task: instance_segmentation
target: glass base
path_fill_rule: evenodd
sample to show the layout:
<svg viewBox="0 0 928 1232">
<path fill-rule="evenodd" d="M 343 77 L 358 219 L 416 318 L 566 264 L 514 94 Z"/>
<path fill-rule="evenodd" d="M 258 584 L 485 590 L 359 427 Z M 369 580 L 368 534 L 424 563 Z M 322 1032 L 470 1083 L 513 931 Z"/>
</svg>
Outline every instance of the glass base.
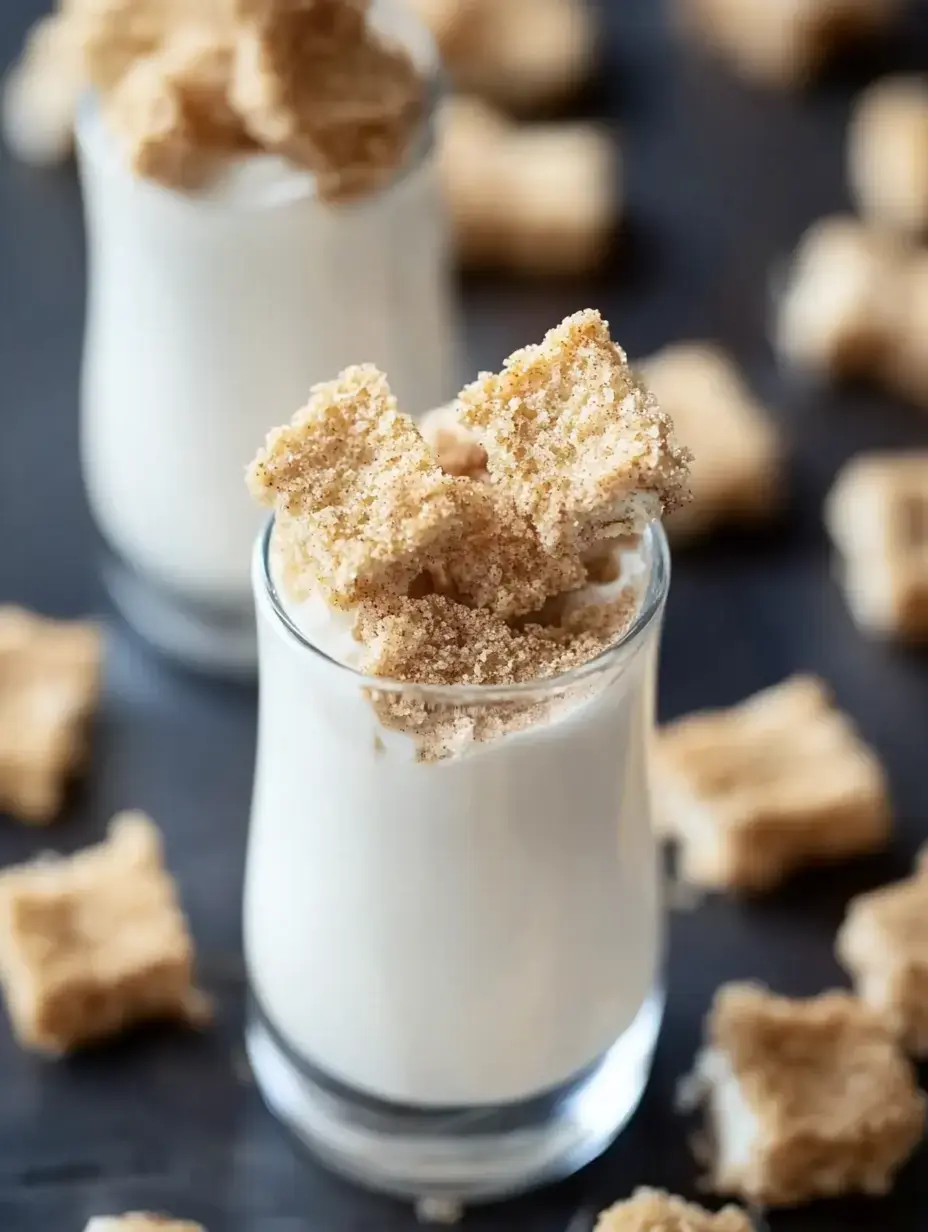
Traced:
<svg viewBox="0 0 928 1232">
<path fill-rule="evenodd" d="M 257 1085 L 268 1107 L 299 1141 L 332 1170 L 365 1187 L 407 1199 L 435 1198 L 466 1205 L 510 1196 L 571 1175 L 603 1153 L 634 1114 L 647 1083 L 664 1009 L 664 991 L 656 989 L 643 1005 L 632 1025 L 600 1060 L 562 1088 L 517 1105 L 434 1110 L 382 1103 L 336 1083 L 296 1056 L 253 1004 L 246 1030 L 246 1047 Z"/>
<path fill-rule="evenodd" d="M 211 674 L 250 680 L 257 673 L 257 649 L 255 615 L 251 594 L 247 595 L 240 608 L 217 607 L 187 600 L 159 586 L 115 556 L 109 555 L 103 564 L 103 580 L 113 602 L 128 624 L 158 651 L 187 668 Z"/>
</svg>

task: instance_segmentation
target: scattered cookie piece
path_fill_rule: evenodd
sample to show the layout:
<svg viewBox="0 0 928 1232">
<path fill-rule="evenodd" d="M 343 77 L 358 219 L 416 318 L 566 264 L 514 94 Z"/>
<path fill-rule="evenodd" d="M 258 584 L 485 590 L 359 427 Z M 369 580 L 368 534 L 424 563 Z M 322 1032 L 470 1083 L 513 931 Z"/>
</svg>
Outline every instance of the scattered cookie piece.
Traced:
<svg viewBox="0 0 928 1232">
<path fill-rule="evenodd" d="M 480 479 L 485 477 L 487 460 L 485 451 L 476 438 L 460 421 L 457 404 L 437 408 L 424 416 L 419 425 L 421 433 L 429 445 L 438 464 L 445 473 L 453 476 Z"/>
<path fill-rule="evenodd" d="M 851 218 L 835 217 L 816 222 L 801 242 L 778 308 L 775 344 L 784 361 L 812 375 L 870 380 L 922 407 L 928 409 L 928 351 L 923 344 L 928 323 L 928 249 L 907 244 L 887 232 L 867 227 Z"/>
<path fill-rule="evenodd" d="M 148 1213 L 130 1213 L 119 1216 L 99 1216 L 91 1219 L 84 1232 L 207 1232 L 201 1225 L 184 1221 L 177 1221 L 167 1216 Z"/>
<path fill-rule="evenodd" d="M 486 449 L 490 479 L 534 525 L 546 550 L 590 549 L 597 541 L 640 531 L 651 521 L 679 506 L 686 497 L 689 454 L 675 443 L 671 421 L 630 371 L 624 351 L 610 340 L 608 327 L 597 311 L 587 310 L 570 317 L 548 333 L 542 343 L 512 354 L 499 375 L 484 374 L 460 394 L 461 419 Z"/>
<path fill-rule="evenodd" d="M 873 224 L 915 236 L 928 230 L 928 79 L 915 76 L 892 76 L 877 82 L 864 91 L 856 103 L 849 128 L 848 143 L 849 178 L 860 212 Z"/>
<path fill-rule="evenodd" d="M 0 606 L 0 809 L 27 823 L 42 824 L 52 821 L 61 810 L 68 782 L 83 769 L 89 750 L 89 723 L 99 699 L 102 651 L 100 630 L 88 623 L 49 620 L 15 607 Z"/>
<path fill-rule="evenodd" d="M 695 538 L 722 523 L 759 522 L 775 514 L 781 503 L 784 486 L 783 457 L 779 436 L 767 412 L 753 397 L 731 359 L 718 347 L 708 343 L 696 342 L 671 345 L 639 365 L 644 382 L 673 421 L 678 438 L 691 449 L 693 457 L 690 470 L 691 500 L 668 519 L 666 527 L 676 542 Z"/>
<path fill-rule="evenodd" d="M 826 503 L 825 518 L 830 536 L 841 557 L 843 583 L 850 611 L 861 628 L 877 635 L 913 644 L 928 642 L 928 451 L 907 453 L 862 455 L 852 459 L 840 472 Z"/>
<path fill-rule="evenodd" d="M 803 86 L 816 77 L 827 63 L 852 45 L 860 46 L 887 30 L 900 10 L 899 0 L 766 0 L 678 0 L 683 26 L 730 63 L 744 77 L 766 85 L 784 88 Z"/>
<path fill-rule="evenodd" d="M 696 885 L 747 892 L 769 891 L 800 867 L 881 849 L 891 829 L 887 781 L 877 757 L 863 742 L 850 720 L 836 709 L 825 686 L 815 678 L 796 676 L 730 709 L 695 713 L 665 726 L 656 737 L 653 762 L 656 810 L 659 823 L 677 847 L 681 879 Z"/>
<path fill-rule="evenodd" d="M 432 30 L 455 88 L 487 99 L 508 110 L 527 115 L 546 110 L 567 102 L 584 86 L 594 71 L 596 58 L 597 23 L 589 0 L 413 0 L 413 7 Z"/>
<path fill-rule="evenodd" d="M 754 1225 L 745 1212 L 733 1206 L 727 1206 L 717 1213 L 711 1213 L 682 1199 L 660 1191 L 641 1188 L 629 1199 L 614 1205 L 600 1213 L 595 1226 L 595 1232 L 754 1232 Z"/>
<path fill-rule="evenodd" d="M 831 992 L 806 1000 L 793 1000 L 749 984 L 730 984 L 719 989 L 706 1025 L 706 1043 L 697 1060 L 694 1081 L 705 1103 L 713 1160 L 710 1182 L 715 1192 L 740 1196 L 751 1202 L 777 1206 L 851 1193 L 883 1194 L 889 1190 L 895 1174 L 922 1138 L 926 1100 L 918 1089 L 915 1074 L 886 1023 L 849 993 Z"/>
<path fill-rule="evenodd" d="M 870 1008 L 884 1017 L 910 1052 L 920 1057 L 928 1056 L 928 877 L 924 868 L 919 867 L 911 878 L 861 895 L 851 900 L 845 920 L 837 936 L 836 951 L 838 959 L 853 977 L 857 993 Z"/>
<path fill-rule="evenodd" d="M 464 97 L 448 99 L 442 111 L 440 129 L 440 168 L 458 259 L 466 267 L 504 270 L 527 276 L 576 275 L 597 268 L 609 253 L 621 214 L 619 154 L 614 142 L 604 128 L 589 122 L 518 125 L 477 99 Z"/>
<path fill-rule="evenodd" d="M 306 407 L 295 415 L 290 426 L 273 430 L 248 472 L 251 494 L 278 514 L 276 539 L 286 560 L 292 588 L 318 586 L 332 606 L 348 609 L 361 599 L 383 593 L 404 594 L 410 582 L 428 567 L 439 548 L 458 533 L 459 514 L 453 478 L 443 474 L 411 418 L 399 412 L 385 377 L 370 365 L 347 369 L 336 381 L 316 386 Z"/>
<path fill-rule="evenodd" d="M 16 1038 L 23 1047 L 54 1055 L 67 1053 L 143 1021 L 165 1018 L 200 1025 L 210 1016 L 206 999 L 193 987 L 193 945 L 170 878 L 163 865 L 160 837 L 154 824 L 142 814 L 128 813 L 113 819 L 107 840 L 69 857 L 50 857 L 0 873 L 0 980 Z"/>
</svg>

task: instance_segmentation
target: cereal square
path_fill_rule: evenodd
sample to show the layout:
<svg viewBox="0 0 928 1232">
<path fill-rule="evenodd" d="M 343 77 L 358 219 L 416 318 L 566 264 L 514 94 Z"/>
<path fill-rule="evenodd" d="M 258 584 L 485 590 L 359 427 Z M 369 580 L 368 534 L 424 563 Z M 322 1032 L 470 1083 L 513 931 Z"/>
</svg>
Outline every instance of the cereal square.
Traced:
<svg viewBox="0 0 928 1232">
<path fill-rule="evenodd" d="M 595 1226 L 595 1232 L 754 1232 L 753 1225 L 745 1212 L 733 1206 L 727 1206 L 717 1213 L 711 1213 L 700 1207 L 660 1191 L 641 1188 L 628 1200 L 617 1203 L 600 1214 Z"/>
<path fill-rule="evenodd" d="M 189 1222 L 175 1220 L 167 1216 L 148 1213 L 129 1213 L 119 1216 L 99 1216 L 91 1219 L 84 1232 L 206 1232 L 201 1225 Z"/>
<path fill-rule="evenodd" d="M 623 350 L 611 341 L 607 325 L 596 311 L 588 310 L 569 318 L 548 333 L 542 343 L 511 355 L 501 375 L 484 374 L 460 394 L 461 418 L 487 450 L 490 479 L 534 525 L 546 549 L 589 549 L 597 540 L 636 532 L 682 502 L 687 478 L 688 453 L 675 443 L 671 422 L 632 374 Z"/>
<path fill-rule="evenodd" d="M 887 782 L 876 755 L 865 745 L 849 719 L 835 707 L 824 685 L 815 678 L 796 676 L 730 709 L 699 712 L 665 726 L 657 736 L 654 753 L 655 804 L 660 825 L 677 845 L 681 876 L 692 884 L 750 892 L 769 891 L 793 871 L 810 864 L 836 860 L 884 847 L 891 827 Z"/>
<path fill-rule="evenodd" d="M 914 877 L 861 895 L 851 900 L 846 918 L 838 934 L 836 948 L 838 959 L 853 977 L 857 993 L 866 1004 L 885 1018 L 912 1053 L 921 1057 L 928 1056 L 928 877 L 924 868 L 920 868 Z"/>
<path fill-rule="evenodd" d="M 826 525 L 842 560 L 843 584 L 852 615 L 862 628 L 878 635 L 912 643 L 928 643 L 928 451 L 907 453 L 862 455 L 849 462 L 839 475 L 826 504 Z"/>
<path fill-rule="evenodd" d="M 672 515 L 667 526 L 675 541 L 692 539 L 724 522 L 757 522 L 769 517 L 780 506 L 785 482 L 779 434 L 762 406 L 753 398 L 732 361 L 720 348 L 708 343 L 693 342 L 669 346 L 639 366 L 645 383 L 674 424 L 678 436 L 693 452 L 690 474 L 691 501 Z"/>
<path fill-rule="evenodd" d="M 12 606 L 0 606 L 0 809 L 27 823 L 42 824 L 52 821 L 61 810 L 68 781 L 84 767 L 89 749 L 89 723 L 99 699 L 102 652 L 100 631 L 90 623 L 52 621 Z"/>
<path fill-rule="evenodd" d="M 385 377 L 370 365 L 345 370 L 336 381 L 316 386 L 306 407 L 295 415 L 290 425 L 273 430 L 249 470 L 248 481 L 253 495 L 277 513 L 276 535 L 296 593 L 301 575 L 310 589 L 316 585 L 333 607 L 350 608 L 362 599 L 402 593 L 457 532 L 458 518 L 454 479 L 442 472 L 412 419 L 398 411 Z"/>
<path fill-rule="evenodd" d="M 63 1054 L 146 1020 L 168 1018 L 201 1024 L 209 1014 L 205 1000 L 192 984 L 195 951 L 177 899 L 174 884 L 163 865 L 160 837 L 154 824 L 142 814 L 125 813 L 112 820 L 107 840 L 69 857 L 53 856 L 0 873 L 0 980 L 15 1035 L 22 1046 L 49 1054 Z"/>
<path fill-rule="evenodd" d="M 895 1174 L 921 1139 L 925 1120 L 925 1098 L 917 1086 L 916 1075 L 886 1023 L 851 994 L 833 991 L 803 1001 L 775 995 L 760 986 L 734 983 L 719 989 L 707 1021 L 705 1045 L 689 1084 L 705 1107 L 713 1160 L 710 1182 L 717 1193 L 738 1195 L 751 1202 L 778 1206 L 849 1193 L 883 1194 L 889 1190 Z"/>
</svg>

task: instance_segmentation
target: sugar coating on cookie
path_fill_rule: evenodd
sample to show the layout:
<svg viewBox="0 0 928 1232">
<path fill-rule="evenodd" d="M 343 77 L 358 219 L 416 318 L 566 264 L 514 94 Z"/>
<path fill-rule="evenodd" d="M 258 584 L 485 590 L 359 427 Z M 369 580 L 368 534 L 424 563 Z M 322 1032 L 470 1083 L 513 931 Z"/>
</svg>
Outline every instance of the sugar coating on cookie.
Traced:
<svg viewBox="0 0 928 1232">
<path fill-rule="evenodd" d="M 825 686 L 816 678 L 796 676 L 729 709 L 699 712 L 666 725 L 657 735 L 654 748 L 654 787 L 657 822 L 677 847 L 679 871 L 685 881 L 712 888 L 751 892 L 767 891 L 804 866 L 880 849 L 888 839 L 891 818 L 886 777 L 876 754 L 866 746 L 849 719 L 836 708 Z"/>
<path fill-rule="evenodd" d="M 54 820 L 63 806 L 67 784 L 84 768 L 89 750 L 89 724 L 99 700 L 103 641 L 98 627 L 86 622 L 49 620 L 13 606 L 0 606 L 0 810 L 28 823 L 43 824 Z"/>
<path fill-rule="evenodd" d="M 404 594 L 410 582 L 429 565 L 442 545 L 458 533 L 459 518 L 453 478 L 443 473 L 412 420 L 398 410 L 385 377 L 370 364 L 345 370 L 335 381 L 315 386 L 307 406 L 297 413 L 289 426 L 273 430 L 247 473 L 251 494 L 277 513 L 277 539 L 293 575 L 304 573 L 334 607 L 348 608 L 361 599 L 387 593 Z"/>
<path fill-rule="evenodd" d="M 718 346 L 703 341 L 672 344 L 638 365 L 645 383 L 674 424 L 677 436 L 693 452 L 690 473 L 691 500 L 668 519 L 668 530 L 676 542 L 696 538 L 721 523 L 759 522 L 775 514 L 782 501 L 785 482 L 781 438 L 768 412 L 754 398 L 730 357 Z"/>
<path fill-rule="evenodd" d="M 919 868 L 913 877 L 858 896 L 851 900 L 836 942 L 836 955 L 853 977 L 857 993 L 868 1006 L 885 1018 L 910 1052 L 919 1057 L 928 1056 L 928 877 L 924 868 Z"/>
<path fill-rule="evenodd" d="M 839 474 L 826 502 L 825 518 L 828 531 L 841 559 L 841 578 L 852 615 L 862 628 L 883 637 L 911 643 L 928 643 L 928 450 L 860 455 L 851 460 Z"/>
<path fill-rule="evenodd" d="M 66 1053 L 144 1021 L 168 1018 L 200 1026 L 209 1016 L 208 1003 L 193 985 L 193 944 L 171 878 L 164 868 L 160 837 L 154 824 L 142 814 L 125 813 L 112 820 L 107 840 L 68 857 L 50 856 L 0 873 L 0 981 L 16 1038 L 23 1047 L 53 1055 Z"/>
<path fill-rule="evenodd" d="M 756 1204 L 787 1205 L 849 1193 L 887 1193 L 897 1172 L 921 1139 L 925 1121 L 925 1098 L 917 1085 L 917 1077 L 886 1022 L 851 994 L 833 991 L 803 1001 L 775 995 L 756 985 L 734 983 L 719 989 L 707 1020 L 704 1046 L 688 1084 L 704 1104 L 713 1157 L 710 1184 L 717 1193 L 737 1195 Z"/>
<path fill-rule="evenodd" d="M 746 1213 L 730 1204 L 715 1214 L 677 1197 L 657 1190 L 641 1188 L 629 1199 L 615 1204 L 600 1214 L 595 1225 L 595 1232 L 754 1232 L 754 1226 Z"/>
<path fill-rule="evenodd" d="M 500 375 L 484 374 L 460 394 L 461 420 L 475 433 L 487 452 L 489 474 L 494 485 L 512 498 L 519 512 L 532 521 L 545 547 L 556 551 L 568 546 L 583 551 L 602 539 L 639 532 L 652 520 L 674 509 L 685 499 L 689 454 L 675 442 L 671 421 L 631 372 L 624 352 L 610 339 L 608 326 L 596 311 L 588 310 L 572 316 L 547 334 L 542 343 L 512 354 Z"/>
</svg>

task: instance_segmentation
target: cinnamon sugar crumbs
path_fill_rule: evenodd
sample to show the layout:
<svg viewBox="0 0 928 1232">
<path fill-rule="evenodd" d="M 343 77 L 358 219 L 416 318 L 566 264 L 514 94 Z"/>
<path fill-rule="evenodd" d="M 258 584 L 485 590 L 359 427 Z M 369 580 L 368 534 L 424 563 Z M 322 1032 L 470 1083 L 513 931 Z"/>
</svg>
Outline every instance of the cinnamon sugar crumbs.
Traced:
<svg viewBox="0 0 928 1232">
<path fill-rule="evenodd" d="M 753 1225 L 746 1212 L 732 1206 L 727 1206 L 716 1214 L 711 1213 L 679 1198 L 660 1191 L 641 1188 L 629 1199 L 614 1205 L 600 1214 L 595 1225 L 595 1232 L 753 1232 Z"/>
<path fill-rule="evenodd" d="M 290 425 L 273 430 L 248 472 L 247 481 L 253 496 L 278 514 L 276 541 L 292 573 L 307 572 L 333 606 L 347 609 L 363 598 L 385 593 L 401 595 L 457 530 L 458 514 L 453 479 L 441 473 L 411 418 L 399 412 L 385 377 L 372 365 L 347 369 L 334 381 L 315 386 L 308 405 L 296 414 Z"/>
<path fill-rule="evenodd" d="M 506 362 L 502 374 L 484 374 L 460 394 L 461 419 L 487 449 L 489 474 L 494 484 L 514 499 L 518 511 L 533 522 L 545 547 L 557 550 L 569 544 L 582 551 L 601 539 L 641 531 L 649 521 L 677 507 L 685 498 L 689 453 L 674 441 L 671 422 L 630 370 L 625 353 L 610 338 L 608 327 L 598 312 L 589 309 L 570 317 L 548 333 L 542 343 L 515 353 Z"/>
</svg>

